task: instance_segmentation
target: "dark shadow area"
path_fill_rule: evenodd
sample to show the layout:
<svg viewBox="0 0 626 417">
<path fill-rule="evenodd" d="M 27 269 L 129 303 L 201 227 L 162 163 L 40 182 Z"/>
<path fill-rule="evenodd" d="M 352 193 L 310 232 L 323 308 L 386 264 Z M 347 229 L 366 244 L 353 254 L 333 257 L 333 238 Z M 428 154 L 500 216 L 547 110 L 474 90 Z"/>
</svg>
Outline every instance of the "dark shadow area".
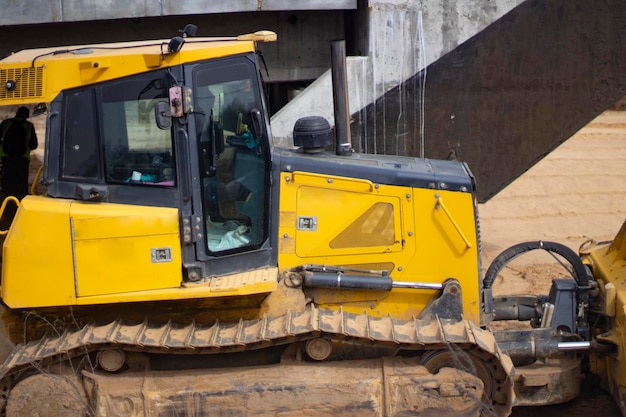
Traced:
<svg viewBox="0 0 626 417">
<path fill-rule="evenodd" d="M 587 380 L 583 380 L 581 388 L 581 393 L 579 397 L 573 400 L 563 404 L 535 407 L 515 407 L 510 417 L 547 417 L 558 416 L 581 417 L 595 416 L 612 417 L 622 417 L 619 409 L 611 396 L 605 391 L 591 381 Z"/>
<path fill-rule="evenodd" d="M 477 179 L 481 203 L 489 199 L 598 115 L 626 95 L 626 9 L 622 0 L 607 0 L 591 2 L 584 0 L 556 0 L 550 1 L 528 0 L 487 28 L 432 64 L 428 68 L 390 91 L 376 102 L 355 115 L 352 131 L 354 148 L 369 152 L 420 156 L 422 145 L 425 157 L 437 159 L 456 158 L 467 162 Z M 420 121 L 423 117 L 423 137 Z"/>
</svg>

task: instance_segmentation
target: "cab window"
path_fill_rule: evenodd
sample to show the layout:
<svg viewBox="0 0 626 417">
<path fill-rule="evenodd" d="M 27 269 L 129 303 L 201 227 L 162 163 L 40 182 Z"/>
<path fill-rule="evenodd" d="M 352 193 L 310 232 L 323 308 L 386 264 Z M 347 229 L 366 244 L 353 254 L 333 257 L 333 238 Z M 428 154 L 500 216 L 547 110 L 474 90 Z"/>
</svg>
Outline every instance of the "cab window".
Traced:
<svg viewBox="0 0 626 417">
<path fill-rule="evenodd" d="M 102 127 L 104 142 L 106 179 L 107 183 L 155 186 L 175 186 L 175 172 L 172 135 L 170 130 L 160 130 L 156 124 L 154 114 L 155 104 L 159 101 L 168 101 L 168 88 L 167 79 L 162 72 L 144 74 L 119 81 L 109 83 L 102 87 Z"/>
<path fill-rule="evenodd" d="M 66 92 L 64 96 L 63 145 L 60 169 L 61 178 L 71 181 L 127 185 L 166 186 L 174 186 L 176 182 L 172 134 L 170 130 L 159 130 L 155 120 L 154 106 L 159 101 L 168 101 L 168 77 L 164 71 L 156 71 Z"/>
<path fill-rule="evenodd" d="M 202 64 L 194 70 L 194 102 L 196 115 L 201 115 L 197 122 L 197 134 L 201 171 L 201 188 L 207 240 L 207 252 L 212 253 L 232 253 L 260 246 L 267 236 L 266 206 L 267 202 L 266 181 L 267 177 L 266 156 L 268 150 L 263 139 L 255 137 L 252 131 L 251 111 L 262 109 L 254 66 L 244 58 Z"/>
</svg>

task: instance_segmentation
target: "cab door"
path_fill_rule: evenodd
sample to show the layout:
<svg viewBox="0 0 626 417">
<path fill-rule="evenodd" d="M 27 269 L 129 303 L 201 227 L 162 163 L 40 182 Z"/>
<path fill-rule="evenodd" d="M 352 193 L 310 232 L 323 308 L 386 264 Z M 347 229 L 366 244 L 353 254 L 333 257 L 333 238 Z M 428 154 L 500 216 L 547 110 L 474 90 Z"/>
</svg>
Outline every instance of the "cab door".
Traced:
<svg viewBox="0 0 626 417">
<path fill-rule="evenodd" d="M 198 180 L 194 202 L 194 219 L 201 219 L 200 223 L 193 225 L 203 232 L 196 243 L 196 254 L 199 260 L 210 262 L 205 265 L 205 274 L 222 274 L 277 264 L 269 241 L 270 219 L 270 149 L 267 128 L 263 128 L 265 114 L 257 68 L 252 54 L 207 61 L 193 66 L 186 71 L 193 84 L 193 127 L 190 131 L 190 141 L 195 142 L 195 146 L 198 169 Z"/>
</svg>

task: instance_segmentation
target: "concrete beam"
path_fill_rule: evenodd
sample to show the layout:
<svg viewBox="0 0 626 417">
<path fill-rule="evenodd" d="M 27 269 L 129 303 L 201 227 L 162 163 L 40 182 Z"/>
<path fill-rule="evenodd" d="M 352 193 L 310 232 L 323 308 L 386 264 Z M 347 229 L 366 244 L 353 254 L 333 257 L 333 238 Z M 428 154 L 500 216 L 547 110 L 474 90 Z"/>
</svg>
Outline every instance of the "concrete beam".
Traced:
<svg viewBox="0 0 626 417">
<path fill-rule="evenodd" d="M 198 25 L 198 36 L 234 36 L 259 30 L 272 30 L 278 34 L 278 42 L 259 45 L 270 72 L 265 81 L 272 82 L 314 80 L 330 67 L 329 45 L 331 40 L 344 38 L 346 15 L 347 11 L 338 11 L 309 11 L 211 14 L 201 15 L 183 15 L 146 18 L 76 22 L 66 22 L 50 24 L 7 26 L 0 26 L 0 39 L 11 40 L 0 44 L 0 59 L 14 52 L 31 47 L 63 47 L 61 46 L 134 40 L 162 39 L 174 36 L 189 22 Z"/>
<path fill-rule="evenodd" d="M 0 16 L 0 26 L 12 26 L 26 24 L 90 21 L 180 15 L 198 15 L 245 12 L 335 10 L 349 10 L 357 8 L 357 0 L 232 0 L 225 2 L 208 2 L 204 0 L 188 0 L 184 1 L 168 0 L 153 1 L 135 0 L 34 0 L 27 1 L 0 0 L 0 8 L 3 12 Z"/>
</svg>

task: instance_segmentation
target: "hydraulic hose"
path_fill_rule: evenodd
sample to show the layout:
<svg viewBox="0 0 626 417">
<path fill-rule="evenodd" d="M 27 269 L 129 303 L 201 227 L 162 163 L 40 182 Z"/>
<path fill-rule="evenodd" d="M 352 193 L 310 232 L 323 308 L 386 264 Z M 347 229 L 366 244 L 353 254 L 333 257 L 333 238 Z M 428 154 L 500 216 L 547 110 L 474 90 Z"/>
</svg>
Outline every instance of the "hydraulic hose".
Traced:
<svg viewBox="0 0 626 417">
<path fill-rule="evenodd" d="M 530 241 L 517 244 L 512 246 L 505 250 L 496 257 L 490 265 L 483 281 L 483 289 L 490 289 L 499 273 L 508 263 L 517 257 L 527 252 L 539 249 L 555 253 L 561 256 L 570 263 L 573 269 L 573 277 L 580 289 L 588 289 L 589 285 L 589 281 L 586 269 L 576 252 L 564 245 L 555 242 L 537 241 Z"/>
</svg>

